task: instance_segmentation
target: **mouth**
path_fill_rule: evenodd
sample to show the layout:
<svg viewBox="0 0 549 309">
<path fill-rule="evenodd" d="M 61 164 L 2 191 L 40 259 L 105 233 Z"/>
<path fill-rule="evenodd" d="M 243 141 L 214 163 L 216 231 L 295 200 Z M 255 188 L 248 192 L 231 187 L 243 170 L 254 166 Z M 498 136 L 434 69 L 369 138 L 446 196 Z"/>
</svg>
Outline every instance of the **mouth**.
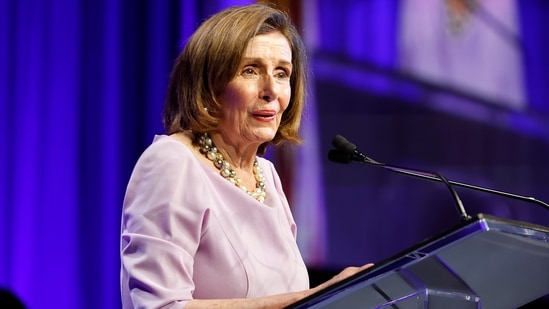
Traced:
<svg viewBox="0 0 549 309">
<path fill-rule="evenodd" d="M 252 116 L 257 119 L 263 121 L 270 121 L 276 118 L 276 111 L 272 110 L 259 110 L 261 111 L 256 111 L 252 113 Z"/>
</svg>

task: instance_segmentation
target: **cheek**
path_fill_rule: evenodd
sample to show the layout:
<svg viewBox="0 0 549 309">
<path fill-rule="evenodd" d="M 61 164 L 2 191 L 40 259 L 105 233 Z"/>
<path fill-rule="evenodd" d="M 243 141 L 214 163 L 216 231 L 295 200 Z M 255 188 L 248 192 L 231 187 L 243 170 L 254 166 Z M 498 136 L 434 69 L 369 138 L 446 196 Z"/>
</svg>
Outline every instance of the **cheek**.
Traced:
<svg viewBox="0 0 549 309">
<path fill-rule="evenodd" d="M 281 101 L 281 105 L 280 107 L 282 112 L 286 110 L 288 108 L 291 97 L 291 89 L 289 86 L 288 88 L 285 92 L 284 90 L 284 96 L 282 100 Z"/>
<path fill-rule="evenodd" d="M 233 111 L 239 110 L 245 108 L 244 104 L 246 96 L 246 91 L 240 87 L 235 87 L 234 85 L 230 85 L 226 87 L 226 88 L 221 98 L 221 102 L 224 109 L 228 110 Z"/>
</svg>

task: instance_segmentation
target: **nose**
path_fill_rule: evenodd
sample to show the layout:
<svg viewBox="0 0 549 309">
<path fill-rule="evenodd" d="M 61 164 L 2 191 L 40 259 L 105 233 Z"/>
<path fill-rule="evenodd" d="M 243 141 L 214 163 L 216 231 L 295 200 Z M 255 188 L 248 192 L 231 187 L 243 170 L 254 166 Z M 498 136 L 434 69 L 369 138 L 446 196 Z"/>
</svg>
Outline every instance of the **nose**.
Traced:
<svg viewBox="0 0 549 309">
<path fill-rule="evenodd" d="M 260 93 L 261 100 L 262 99 L 268 102 L 272 102 L 278 98 L 278 87 L 273 77 L 269 75 L 265 75 L 262 79 L 262 83 Z"/>
</svg>

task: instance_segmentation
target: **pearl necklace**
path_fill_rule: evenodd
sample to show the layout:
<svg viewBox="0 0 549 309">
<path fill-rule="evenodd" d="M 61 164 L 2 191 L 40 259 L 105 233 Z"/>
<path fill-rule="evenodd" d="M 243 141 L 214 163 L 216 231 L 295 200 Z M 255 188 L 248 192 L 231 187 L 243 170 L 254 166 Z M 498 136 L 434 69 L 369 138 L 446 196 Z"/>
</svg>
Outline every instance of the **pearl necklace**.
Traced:
<svg viewBox="0 0 549 309">
<path fill-rule="evenodd" d="M 231 168 L 230 163 L 224 160 L 223 155 L 220 153 L 207 133 L 197 134 L 199 148 L 201 153 L 205 155 L 208 159 L 212 161 L 215 167 L 220 170 L 220 175 L 255 199 L 260 202 L 264 202 L 266 196 L 265 179 L 262 168 L 260 167 L 256 158 L 253 164 L 253 171 L 256 181 L 256 189 L 250 192 L 242 183 L 241 179 L 237 176 L 235 171 Z"/>
</svg>

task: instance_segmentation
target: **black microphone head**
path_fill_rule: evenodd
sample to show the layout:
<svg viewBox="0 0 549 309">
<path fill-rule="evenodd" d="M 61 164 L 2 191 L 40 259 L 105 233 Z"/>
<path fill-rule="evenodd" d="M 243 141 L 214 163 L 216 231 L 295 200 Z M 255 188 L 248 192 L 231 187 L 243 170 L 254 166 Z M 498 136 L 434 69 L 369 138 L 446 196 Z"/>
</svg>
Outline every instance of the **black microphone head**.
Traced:
<svg viewBox="0 0 549 309">
<path fill-rule="evenodd" d="M 343 152 L 344 151 L 336 150 L 330 150 L 328 153 L 328 159 L 333 162 L 347 164 L 351 162 L 351 157 L 350 155 Z"/>
<path fill-rule="evenodd" d="M 354 154 L 355 151 L 357 147 L 342 136 L 341 135 L 336 135 L 333 139 L 332 141 L 332 145 L 338 150 L 350 155 Z"/>
</svg>

